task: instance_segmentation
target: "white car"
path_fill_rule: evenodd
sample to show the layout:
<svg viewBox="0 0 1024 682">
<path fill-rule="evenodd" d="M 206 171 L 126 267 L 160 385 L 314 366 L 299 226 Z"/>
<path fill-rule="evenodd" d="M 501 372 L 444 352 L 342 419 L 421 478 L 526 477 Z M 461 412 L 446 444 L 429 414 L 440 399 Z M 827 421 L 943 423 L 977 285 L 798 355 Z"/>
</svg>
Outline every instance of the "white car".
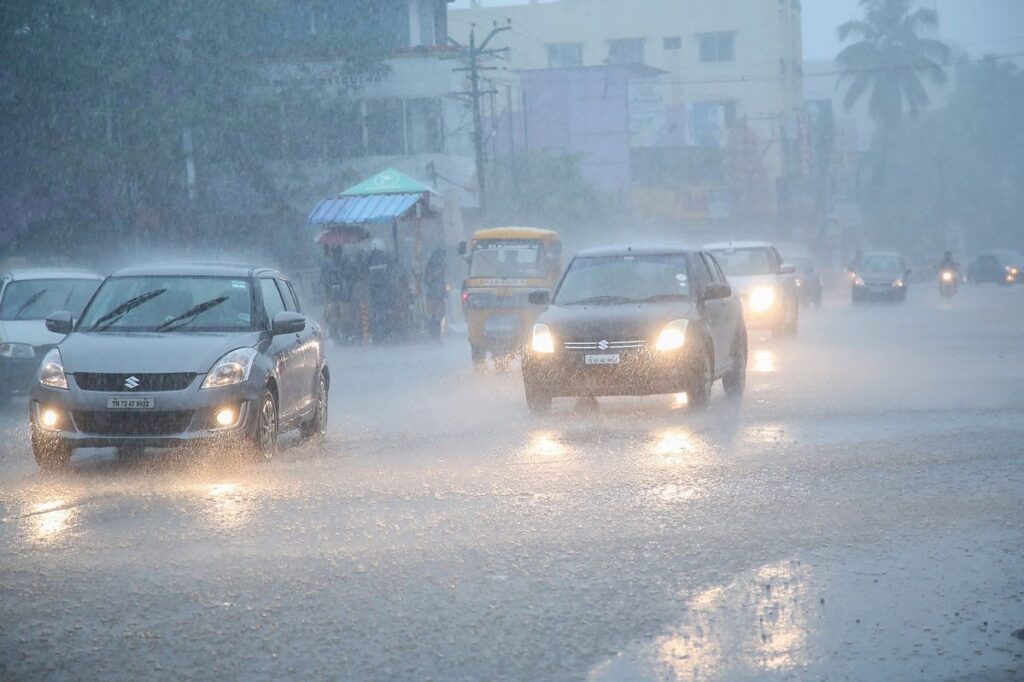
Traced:
<svg viewBox="0 0 1024 682">
<path fill-rule="evenodd" d="M 9 401 L 12 395 L 26 393 L 32 386 L 35 373 L 42 359 L 53 346 L 63 339 L 63 335 L 53 333 L 46 328 L 45 318 L 57 310 L 68 310 L 77 318 L 103 279 L 99 274 L 82 270 L 39 268 L 13 270 L 0 273 L 0 406 Z"/>
<path fill-rule="evenodd" d="M 755 241 L 707 244 L 703 247 L 715 257 L 733 288 L 738 291 L 743 302 L 744 316 L 748 329 L 770 329 L 774 336 L 796 335 L 799 319 L 799 294 L 796 284 L 796 269 L 794 265 L 784 263 L 778 249 L 770 243 Z"/>
</svg>

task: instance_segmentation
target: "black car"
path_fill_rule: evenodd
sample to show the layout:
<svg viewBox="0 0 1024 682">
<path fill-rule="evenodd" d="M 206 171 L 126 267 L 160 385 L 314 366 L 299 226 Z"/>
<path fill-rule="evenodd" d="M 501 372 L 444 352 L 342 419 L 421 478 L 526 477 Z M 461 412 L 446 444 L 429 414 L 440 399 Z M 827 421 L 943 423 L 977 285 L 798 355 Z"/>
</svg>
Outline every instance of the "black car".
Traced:
<svg viewBox="0 0 1024 682">
<path fill-rule="evenodd" d="M 851 301 L 855 304 L 870 300 L 906 301 L 910 271 L 900 254 L 885 252 L 865 253 L 850 269 L 851 277 Z"/>
<path fill-rule="evenodd" d="M 534 413 L 548 410 L 554 397 L 584 397 L 686 393 L 691 410 L 707 406 L 713 381 L 721 377 L 727 396 L 740 397 L 746 381 L 747 337 L 739 296 L 735 295 L 714 258 L 708 252 L 673 246 L 641 247 L 622 246 L 586 250 L 576 255 L 563 276 L 549 307 L 536 321 L 522 366 L 527 404 Z M 533 303 L 547 303 L 548 293 L 540 291 L 530 295 Z"/>
<path fill-rule="evenodd" d="M 278 433 L 297 426 L 307 437 L 325 432 L 330 379 L 319 325 L 304 317 L 292 284 L 277 271 L 261 267 L 212 264 L 131 267 L 105 278 L 77 321 L 67 312 L 54 313 L 47 320 L 48 329 L 67 336 L 43 358 L 30 399 L 31 446 L 41 468 L 66 466 L 75 447 L 115 447 L 125 450 L 214 442 L 240 447 L 258 460 L 269 460 L 277 451 Z"/>
<path fill-rule="evenodd" d="M 1008 285 L 1024 281 L 1021 272 L 1024 268 L 1024 254 L 1014 251 L 994 251 L 981 254 L 969 265 L 967 274 L 968 280 L 974 283 L 985 283 L 987 282 Z"/>
</svg>

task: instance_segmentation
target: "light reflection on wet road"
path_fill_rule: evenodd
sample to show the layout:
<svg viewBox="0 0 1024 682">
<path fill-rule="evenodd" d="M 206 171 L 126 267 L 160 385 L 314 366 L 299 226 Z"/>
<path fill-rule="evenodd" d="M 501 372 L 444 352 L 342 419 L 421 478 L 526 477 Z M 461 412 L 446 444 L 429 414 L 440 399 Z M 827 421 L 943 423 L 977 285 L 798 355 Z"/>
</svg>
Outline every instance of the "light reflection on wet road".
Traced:
<svg viewBox="0 0 1024 682">
<path fill-rule="evenodd" d="M 15 402 L 0 419 L 4 442 L 0 466 L 0 678 L 138 678 L 158 669 L 202 677 L 396 679 L 743 679 L 829 676 L 832 669 L 854 679 L 915 676 L 920 669 L 944 678 L 1003 673 L 1024 661 L 1024 647 L 1007 634 L 1024 623 L 1024 326 L 1022 289 L 970 288 L 948 305 L 931 292 L 917 292 L 906 306 L 832 306 L 805 312 L 800 337 L 780 340 L 752 334 L 748 393 L 739 406 L 726 402 L 718 386 L 709 412 L 691 415 L 682 396 L 602 399 L 598 408 L 563 400 L 544 418 L 527 414 L 517 373 L 472 372 L 463 340 L 436 347 L 333 350 L 332 430 L 322 445 L 290 439 L 279 461 L 255 467 L 224 456 L 150 455 L 122 463 L 107 453 L 76 458 L 73 473 L 39 476 L 25 444 L 24 403 Z M 897 597 L 923 622 L 909 624 L 884 606 Z M 980 654 L 949 639 L 988 622 L 986 637 L 964 637 Z M 900 646 L 921 657 L 916 670 L 903 665 Z M 859 611 L 861 594 L 872 594 L 874 604 Z"/>
</svg>

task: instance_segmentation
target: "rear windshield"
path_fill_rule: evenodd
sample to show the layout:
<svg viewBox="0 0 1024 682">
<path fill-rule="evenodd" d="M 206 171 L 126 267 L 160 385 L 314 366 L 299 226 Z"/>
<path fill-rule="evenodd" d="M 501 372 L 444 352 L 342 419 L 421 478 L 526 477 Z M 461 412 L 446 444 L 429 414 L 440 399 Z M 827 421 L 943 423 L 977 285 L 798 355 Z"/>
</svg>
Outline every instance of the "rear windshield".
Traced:
<svg viewBox="0 0 1024 682">
<path fill-rule="evenodd" d="M 477 240 L 473 245 L 470 267 L 470 277 L 505 278 L 541 278 L 546 276 L 542 259 L 542 242 L 538 240 L 513 240 Z"/>
<path fill-rule="evenodd" d="M 220 332 L 247 331 L 253 329 L 252 296 L 249 278 L 171 276 L 136 276 L 132 277 L 113 277 L 105 280 L 76 327 L 77 331 L 108 332 Z"/>
<path fill-rule="evenodd" d="M 67 310 L 77 317 L 99 285 L 99 279 L 75 279 L 61 278 L 56 279 L 18 280 L 10 282 L 3 292 L 3 296 L 0 300 L 0 320 L 43 320 L 55 311 Z"/>
<path fill-rule="evenodd" d="M 556 294 L 555 303 L 559 305 L 608 305 L 688 298 L 690 291 L 687 264 L 684 255 L 624 255 L 620 256 L 576 258 L 571 264 Z"/>
</svg>

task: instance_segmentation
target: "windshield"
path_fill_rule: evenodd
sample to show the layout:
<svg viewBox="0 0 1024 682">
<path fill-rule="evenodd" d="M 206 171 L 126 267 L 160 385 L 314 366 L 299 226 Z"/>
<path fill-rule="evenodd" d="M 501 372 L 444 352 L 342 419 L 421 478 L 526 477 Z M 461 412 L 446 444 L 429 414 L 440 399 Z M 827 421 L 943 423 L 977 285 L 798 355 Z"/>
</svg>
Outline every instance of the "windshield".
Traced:
<svg viewBox="0 0 1024 682">
<path fill-rule="evenodd" d="M 760 248 L 724 249 L 710 251 L 719 263 L 726 276 L 738 276 L 772 274 L 771 259 L 770 261 L 768 249 Z"/>
<path fill-rule="evenodd" d="M 895 256 L 866 256 L 859 270 L 864 273 L 897 273 L 903 270 L 901 259 Z"/>
<path fill-rule="evenodd" d="M 470 270 L 470 277 L 508 278 L 540 278 L 545 277 L 541 261 L 542 242 L 538 240 L 478 240 L 474 242 Z"/>
<path fill-rule="evenodd" d="M 559 288 L 554 301 L 557 305 L 581 305 L 585 304 L 604 305 L 620 303 L 652 302 L 659 300 L 683 299 L 689 296 L 689 281 L 686 261 L 683 255 L 626 255 L 622 256 L 576 258 L 572 263 Z"/>
<path fill-rule="evenodd" d="M 244 278 L 206 277 L 178 277 L 139 276 L 107 278 L 77 325 L 77 331 L 110 332 L 218 332 L 247 331 L 252 329 L 252 298 L 249 280 Z"/>
<path fill-rule="evenodd" d="M 99 279 L 63 279 L 14 280 L 3 290 L 3 297 L 0 301 L 0 320 L 43 320 L 53 312 L 64 310 L 71 312 L 73 316 L 79 315 L 90 297 L 99 285 Z"/>
</svg>

